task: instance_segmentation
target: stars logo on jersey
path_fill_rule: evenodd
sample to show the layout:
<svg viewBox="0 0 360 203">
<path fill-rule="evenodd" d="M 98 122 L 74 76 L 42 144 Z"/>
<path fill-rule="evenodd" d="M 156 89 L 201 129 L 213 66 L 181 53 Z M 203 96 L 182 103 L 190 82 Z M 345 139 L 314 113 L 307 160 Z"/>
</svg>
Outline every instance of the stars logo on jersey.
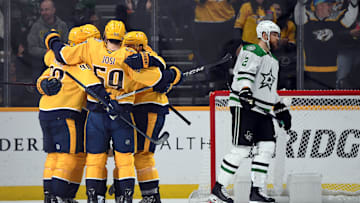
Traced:
<svg viewBox="0 0 360 203">
<path fill-rule="evenodd" d="M 252 141 L 253 137 L 253 133 L 251 131 L 247 130 L 246 133 L 247 134 L 244 134 L 245 139 L 249 141 L 250 143 Z"/>
<path fill-rule="evenodd" d="M 262 80 L 260 88 L 267 87 L 269 88 L 269 91 L 271 91 L 272 86 L 275 81 L 275 78 L 272 74 L 272 69 L 268 72 L 270 73 L 261 73 L 261 74 L 263 77 L 263 82 Z"/>
</svg>

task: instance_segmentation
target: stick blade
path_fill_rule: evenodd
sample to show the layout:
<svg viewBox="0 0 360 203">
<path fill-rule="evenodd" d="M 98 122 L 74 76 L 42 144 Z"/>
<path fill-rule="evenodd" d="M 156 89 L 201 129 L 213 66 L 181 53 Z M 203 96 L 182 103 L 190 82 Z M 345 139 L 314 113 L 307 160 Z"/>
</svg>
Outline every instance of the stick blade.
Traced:
<svg viewBox="0 0 360 203">
<path fill-rule="evenodd" d="M 160 139 L 155 140 L 154 143 L 155 144 L 157 145 L 162 144 L 167 141 L 169 137 L 169 133 L 166 131 L 158 138 Z"/>
</svg>

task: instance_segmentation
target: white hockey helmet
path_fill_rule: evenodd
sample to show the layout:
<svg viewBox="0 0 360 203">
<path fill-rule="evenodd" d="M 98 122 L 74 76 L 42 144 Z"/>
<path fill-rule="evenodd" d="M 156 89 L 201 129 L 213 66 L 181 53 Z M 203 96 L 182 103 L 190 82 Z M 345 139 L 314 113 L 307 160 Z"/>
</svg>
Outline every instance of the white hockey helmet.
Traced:
<svg viewBox="0 0 360 203">
<path fill-rule="evenodd" d="M 260 21 L 256 28 L 257 36 L 260 39 L 265 42 L 270 49 L 270 43 L 269 45 L 270 38 L 270 34 L 271 32 L 275 32 L 279 34 L 280 37 L 280 29 L 278 25 L 273 22 L 269 20 L 262 20 L 264 21 Z M 265 32 L 268 38 L 268 40 L 265 40 L 262 36 L 262 34 Z"/>
</svg>

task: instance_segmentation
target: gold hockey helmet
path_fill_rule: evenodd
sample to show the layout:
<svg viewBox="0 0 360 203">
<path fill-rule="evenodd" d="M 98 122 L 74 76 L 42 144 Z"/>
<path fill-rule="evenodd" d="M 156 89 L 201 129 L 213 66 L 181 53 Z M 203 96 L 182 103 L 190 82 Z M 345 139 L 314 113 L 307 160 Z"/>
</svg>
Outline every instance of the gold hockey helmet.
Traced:
<svg viewBox="0 0 360 203">
<path fill-rule="evenodd" d="M 79 27 L 75 27 L 70 30 L 68 38 L 68 42 L 70 46 L 74 46 L 85 41 L 89 38 L 93 37 L 96 38 L 100 38 L 100 33 L 98 29 L 93 25 L 89 24 L 84 25 Z"/>
<path fill-rule="evenodd" d="M 80 27 L 73 27 L 70 31 L 68 37 L 68 43 L 70 46 L 74 46 L 79 43 L 81 43 L 80 38 L 79 40 L 79 36 L 81 32 L 81 31 Z"/>
<path fill-rule="evenodd" d="M 110 20 L 105 27 L 104 36 L 107 39 L 111 39 L 118 40 L 122 41 L 124 36 L 126 32 L 125 26 L 123 22 L 122 21 L 114 20 Z"/>
<path fill-rule="evenodd" d="M 86 24 L 82 26 L 81 27 L 82 31 L 86 36 L 86 38 L 90 38 L 92 37 L 100 39 L 101 37 L 100 32 L 97 28 L 97 27 L 91 24 Z"/>
<path fill-rule="evenodd" d="M 124 36 L 123 45 L 125 46 L 134 48 L 136 51 L 140 51 L 141 46 L 143 47 L 147 46 L 148 42 L 148 41 L 147 37 L 145 33 L 140 31 L 132 31 L 128 33 Z"/>
</svg>

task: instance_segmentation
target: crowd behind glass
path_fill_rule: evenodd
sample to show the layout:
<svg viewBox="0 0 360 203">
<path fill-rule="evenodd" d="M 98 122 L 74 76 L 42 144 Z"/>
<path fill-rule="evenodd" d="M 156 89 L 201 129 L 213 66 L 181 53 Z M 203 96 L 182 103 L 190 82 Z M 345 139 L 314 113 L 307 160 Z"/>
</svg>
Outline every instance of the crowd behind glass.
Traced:
<svg viewBox="0 0 360 203">
<path fill-rule="evenodd" d="M 135 30 L 144 31 L 148 36 L 150 45 L 166 60 L 168 65 L 175 65 L 184 71 L 202 65 L 216 62 L 227 53 L 233 54 L 233 59 L 213 70 L 206 71 L 187 78 L 168 95 L 173 105 L 208 105 L 209 92 L 216 90 L 226 90 L 232 78 L 232 68 L 242 45 L 250 43 L 258 43 L 254 29 L 259 21 L 266 19 L 275 21 L 281 28 L 280 48 L 273 53 L 280 62 L 280 71 L 278 89 L 314 89 L 318 90 L 335 89 L 360 89 L 359 71 L 360 63 L 360 24 L 358 0 L 201 0 L 84 0 L 0 0 L 0 106 L 12 106 L 37 107 L 40 96 L 33 84 L 44 69 L 43 59 L 46 49 L 43 43 L 43 36 L 50 28 L 57 28 L 65 43 L 70 27 L 92 22 L 102 32 L 106 23 L 111 19 L 123 20 L 128 31 Z"/>
</svg>

